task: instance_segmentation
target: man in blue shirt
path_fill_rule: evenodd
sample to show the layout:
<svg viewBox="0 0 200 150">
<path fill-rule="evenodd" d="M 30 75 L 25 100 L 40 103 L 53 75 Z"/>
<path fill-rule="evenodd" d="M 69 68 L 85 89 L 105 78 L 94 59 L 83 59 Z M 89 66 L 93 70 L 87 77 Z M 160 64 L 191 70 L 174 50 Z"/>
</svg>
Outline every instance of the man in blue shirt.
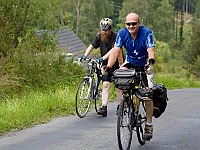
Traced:
<svg viewBox="0 0 200 150">
<path fill-rule="evenodd" d="M 133 68 L 137 70 L 145 69 L 144 68 L 145 64 L 149 64 L 153 65 L 155 63 L 154 54 L 154 38 L 151 30 L 144 26 L 140 25 L 140 19 L 138 14 L 134 13 L 129 13 L 126 18 L 126 28 L 121 29 L 118 33 L 116 39 L 114 47 L 111 54 L 110 55 L 109 60 L 107 65 L 107 69 L 111 68 L 115 62 L 118 54 L 122 49 L 123 46 L 126 50 L 126 57 L 125 62 L 122 66 L 121 69 Z M 154 102 L 150 99 L 151 100 L 145 101 L 146 110 L 147 122 L 145 128 L 144 139 L 149 140 L 153 137 L 153 132 L 152 117 L 154 108 L 153 103 Z M 144 83 L 147 88 L 148 86 L 147 75 L 145 74 L 143 78 Z"/>
</svg>

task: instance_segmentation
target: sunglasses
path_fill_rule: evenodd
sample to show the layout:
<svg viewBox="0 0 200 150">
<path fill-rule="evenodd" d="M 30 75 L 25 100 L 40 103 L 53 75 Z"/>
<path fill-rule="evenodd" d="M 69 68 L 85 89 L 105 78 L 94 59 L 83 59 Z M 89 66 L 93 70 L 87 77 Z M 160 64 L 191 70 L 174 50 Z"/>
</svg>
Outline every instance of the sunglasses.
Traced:
<svg viewBox="0 0 200 150">
<path fill-rule="evenodd" d="M 138 24 L 140 22 L 130 22 L 125 24 L 128 26 L 130 26 L 130 25 L 134 26 Z"/>
<path fill-rule="evenodd" d="M 111 29 L 109 29 L 102 29 L 102 31 L 107 31 Z"/>
</svg>

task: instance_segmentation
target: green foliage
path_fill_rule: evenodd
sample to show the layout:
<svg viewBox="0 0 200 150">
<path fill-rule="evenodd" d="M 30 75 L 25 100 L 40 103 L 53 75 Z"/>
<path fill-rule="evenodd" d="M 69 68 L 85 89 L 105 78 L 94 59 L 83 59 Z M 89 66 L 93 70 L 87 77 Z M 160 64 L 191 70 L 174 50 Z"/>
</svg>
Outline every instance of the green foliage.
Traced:
<svg viewBox="0 0 200 150">
<path fill-rule="evenodd" d="M 118 21 L 119 19 L 119 26 L 120 28 L 125 27 L 125 19 L 127 15 L 128 14 L 132 12 L 134 12 L 140 15 L 142 22 L 143 23 L 145 24 L 146 18 L 148 18 L 149 10 L 149 2 L 145 0 L 134 0 L 136 1 L 130 0 L 126 0 L 123 2 L 122 9 L 120 11 L 120 15 Z"/>
<path fill-rule="evenodd" d="M 199 77 L 200 77 L 198 71 L 199 73 L 199 64 L 200 48 L 200 42 L 199 44 L 200 32 L 199 30 L 200 26 L 200 19 L 196 19 L 198 20 L 194 21 L 192 28 L 192 32 L 193 31 L 191 36 L 191 40 L 188 45 L 185 46 L 184 53 L 181 55 L 183 55 L 183 59 L 187 61 L 187 67 L 189 71 L 190 69 L 190 73 L 191 73 L 196 76 Z"/>
<path fill-rule="evenodd" d="M 188 78 L 186 78 L 182 76 L 182 77 L 180 76 L 179 78 L 175 77 L 171 74 L 156 74 L 155 77 L 155 81 L 153 82 L 157 83 L 161 83 L 164 84 L 167 88 L 171 90 L 173 89 L 188 88 L 200 88 L 200 85 L 199 81 L 193 80 L 188 80 Z"/>
<path fill-rule="evenodd" d="M 118 25 L 120 28 L 125 27 L 125 19 L 128 13 L 133 12 L 137 13 L 140 16 L 142 24 L 148 27 L 154 32 L 154 36 L 155 36 L 157 40 L 162 41 L 169 43 L 170 43 L 170 41 L 174 39 L 174 33 L 173 29 L 174 19 L 173 13 L 174 15 L 174 10 L 173 6 L 169 4 L 169 0 L 162 0 L 161 2 L 154 0 L 147 0 L 149 1 L 143 0 L 134 0 L 136 1 L 129 0 L 125 0 L 123 3 L 122 9 L 121 9 L 119 18 L 119 22 L 120 22 Z"/>
<path fill-rule="evenodd" d="M 36 89 L 48 89 L 49 87 L 53 87 L 62 82 L 66 84 L 66 85 L 70 85 L 77 82 L 77 78 L 81 76 L 85 75 L 85 70 L 81 69 L 78 65 L 73 63 L 73 60 L 66 62 L 66 57 L 59 55 L 58 57 L 53 51 L 45 52 L 35 53 L 36 50 L 31 48 L 32 45 L 26 49 L 18 49 L 17 51 L 11 59 L 7 58 L 2 60 L 2 77 L 0 86 L 4 86 L 3 90 L 1 90 L 1 96 L 10 95 L 16 93 L 23 92 L 23 91 L 31 88 Z M 8 92 L 13 91 L 10 93 Z"/>
<path fill-rule="evenodd" d="M 167 43 L 170 43 L 171 40 L 174 40 L 174 33 L 173 29 L 174 19 L 174 10 L 173 6 L 170 5 L 168 0 L 164 0 L 160 3 L 162 4 L 157 8 L 156 12 L 153 17 L 153 22 L 151 23 L 152 25 L 152 30 L 154 31 L 154 35 L 159 41 L 163 41 Z"/>
<path fill-rule="evenodd" d="M 160 41 L 156 41 L 156 47 L 155 45 L 156 49 L 155 52 L 156 50 L 156 59 L 158 57 L 158 58 L 162 60 L 160 63 L 167 63 L 172 57 L 172 52 L 169 45 L 168 44 L 161 41 L 160 43 Z M 159 57 L 163 57 L 161 58 L 159 58 Z"/>
<path fill-rule="evenodd" d="M 74 103 L 75 101 L 75 94 L 77 86 L 76 85 L 78 84 L 72 84 L 74 85 L 67 86 L 64 84 L 60 84 L 58 85 L 57 85 L 55 90 L 49 89 L 45 91 L 41 91 L 29 90 L 21 96 L 17 95 L 13 96 L 13 98 L 6 99 L 5 101 L 1 102 L 0 107 L 1 110 L 0 115 L 0 135 L 1 135 L 6 132 L 23 129 L 34 125 L 48 122 L 54 117 L 60 116 L 64 116 L 75 113 Z"/>
<path fill-rule="evenodd" d="M 108 0 L 100 0 L 102 1 L 96 0 L 66 0 L 66 2 L 64 6 L 64 13 L 66 12 L 70 16 L 73 26 L 72 28 L 78 36 L 82 39 L 85 44 L 90 44 L 96 34 L 99 30 L 99 23 L 101 19 L 106 17 L 110 17 L 112 16 L 114 11 L 114 7 L 113 3 L 109 3 Z M 64 24 L 67 25 L 69 24 Z"/>
<path fill-rule="evenodd" d="M 196 4 L 195 10 L 195 14 L 196 18 L 200 18 L 200 1 L 199 0 L 195 0 Z"/>
<path fill-rule="evenodd" d="M 59 14 L 59 9 L 58 9 L 62 1 L 63 0 L 56 0 L 42 1 L 38 0 L 32 1 L 17 0 L 19 1 L 13 0 L 2 0 L 0 10 L 1 8 L 0 23 L 0 27 L 1 25 L 0 32 L 0 57 L 11 57 L 14 53 L 13 48 L 16 48 L 22 39 L 26 40 L 28 40 L 24 38 L 31 33 L 36 31 L 34 30 L 36 29 L 42 29 L 53 30 L 59 26 L 60 24 L 56 18 L 56 15 Z"/>
</svg>

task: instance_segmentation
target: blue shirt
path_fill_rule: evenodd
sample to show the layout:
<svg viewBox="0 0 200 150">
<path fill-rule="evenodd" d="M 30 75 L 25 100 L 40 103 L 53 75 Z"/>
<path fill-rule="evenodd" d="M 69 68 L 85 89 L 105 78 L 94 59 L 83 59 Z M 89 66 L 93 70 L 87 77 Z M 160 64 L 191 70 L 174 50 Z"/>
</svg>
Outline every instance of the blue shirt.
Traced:
<svg viewBox="0 0 200 150">
<path fill-rule="evenodd" d="M 126 50 L 126 61 L 127 61 L 131 64 L 136 67 L 140 67 L 145 66 L 148 56 L 148 54 L 147 49 L 155 46 L 154 42 L 154 38 L 151 30 L 144 26 L 140 26 L 139 29 L 137 36 L 135 40 L 132 38 L 130 33 L 127 28 L 124 28 L 119 31 L 116 38 L 115 45 L 116 46 L 122 48 L 123 46 Z"/>
</svg>

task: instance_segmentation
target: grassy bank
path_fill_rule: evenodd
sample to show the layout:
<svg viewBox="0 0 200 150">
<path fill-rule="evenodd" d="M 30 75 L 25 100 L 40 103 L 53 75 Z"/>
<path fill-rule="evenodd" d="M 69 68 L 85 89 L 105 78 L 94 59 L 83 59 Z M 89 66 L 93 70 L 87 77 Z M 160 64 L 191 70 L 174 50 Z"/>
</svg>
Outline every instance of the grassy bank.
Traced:
<svg viewBox="0 0 200 150">
<path fill-rule="evenodd" d="M 45 123 L 49 122 L 52 118 L 62 116 L 67 116 L 71 114 L 75 114 L 75 108 L 74 106 L 76 90 L 77 86 L 73 85 L 67 87 L 63 85 L 59 85 L 56 90 L 36 91 L 26 91 L 22 96 L 16 95 L 9 99 L 3 101 L 0 106 L 0 133 L 1 135 L 7 132 L 18 130 L 33 126 L 33 125 Z M 186 79 L 174 78 L 172 76 L 156 75 L 155 83 L 163 83 L 168 89 L 187 88 L 196 88 L 200 87 L 200 82 L 194 81 L 190 81 Z M 113 99 L 113 93 L 110 98 Z M 111 92 L 114 93 L 113 87 Z"/>
</svg>

